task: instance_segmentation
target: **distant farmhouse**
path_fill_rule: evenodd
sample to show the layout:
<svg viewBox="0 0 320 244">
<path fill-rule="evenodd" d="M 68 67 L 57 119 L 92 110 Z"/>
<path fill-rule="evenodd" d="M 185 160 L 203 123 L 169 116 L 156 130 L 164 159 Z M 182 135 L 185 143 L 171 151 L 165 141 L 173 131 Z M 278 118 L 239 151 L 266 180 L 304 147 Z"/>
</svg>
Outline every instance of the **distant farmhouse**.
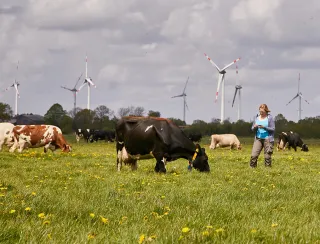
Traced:
<svg viewBox="0 0 320 244">
<path fill-rule="evenodd" d="M 34 125 L 45 124 L 44 118 L 43 116 L 30 113 L 31 114 L 23 114 L 15 116 L 10 122 L 14 124 L 15 125 Z"/>
</svg>

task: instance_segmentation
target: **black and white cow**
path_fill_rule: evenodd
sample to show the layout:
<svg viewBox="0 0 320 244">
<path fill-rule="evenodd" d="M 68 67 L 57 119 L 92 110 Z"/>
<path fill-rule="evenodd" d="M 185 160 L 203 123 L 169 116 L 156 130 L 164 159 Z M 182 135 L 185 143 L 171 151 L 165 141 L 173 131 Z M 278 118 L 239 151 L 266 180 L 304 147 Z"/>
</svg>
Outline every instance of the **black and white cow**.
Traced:
<svg viewBox="0 0 320 244">
<path fill-rule="evenodd" d="M 196 133 L 187 133 L 188 138 L 192 141 L 195 142 L 200 142 L 202 138 L 202 134 L 200 133 L 194 132 Z"/>
<path fill-rule="evenodd" d="M 296 152 L 297 151 L 297 147 L 301 147 L 301 150 L 306 152 L 309 151 L 307 144 L 304 144 L 299 134 L 291 131 L 287 132 L 282 132 L 278 135 L 277 150 L 284 150 L 288 147 L 289 151 L 292 146 Z"/>
<path fill-rule="evenodd" d="M 149 117 L 132 117 L 128 116 L 119 120 L 116 126 L 116 137 L 117 165 L 118 171 L 120 171 L 123 163 L 131 165 L 132 170 L 137 170 L 137 160 L 156 158 L 155 172 L 166 172 L 166 163 L 181 158 L 187 159 L 189 162 L 189 169 L 194 168 L 202 172 L 208 172 L 210 169 L 207 156 L 204 148 L 201 148 L 199 144 L 194 144 L 179 127 L 169 120 L 163 118 Z"/>
<path fill-rule="evenodd" d="M 90 142 L 92 142 L 100 140 L 105 140 L 107 142 L 114 142 L 115 138 L 115 131 L 107 130 L 95 130 L 93 133 L 91 139 L 90 137 Z"/>
<path fill-rule="evenodd" d="M 84 138 L 84 139 L 88 144 L 88 142 L 94 131 L 93 129 L 77 129 L 75 132 L 77 144 L 78 142 L 79 144 L 80 138 Z"/>
</svg>

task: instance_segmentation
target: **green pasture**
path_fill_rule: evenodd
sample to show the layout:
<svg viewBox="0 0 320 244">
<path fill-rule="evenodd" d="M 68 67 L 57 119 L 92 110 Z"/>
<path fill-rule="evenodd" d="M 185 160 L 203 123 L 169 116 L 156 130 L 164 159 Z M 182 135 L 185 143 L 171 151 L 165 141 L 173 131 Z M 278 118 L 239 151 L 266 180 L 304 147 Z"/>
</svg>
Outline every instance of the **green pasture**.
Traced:
<svg viewBox="0 0 320 244">
<path fill-rule="evenodd" d="M 317 140 L 305 141 L 309 144 L 310 152 L 295 151 L 273 152 L 273 168 L 264 168 L 263 155 L 259 158 L 258 168 L 252 169 L 248 166 L 253 138 L 240 138 L 244 145 L 243 150 L 239 151 L 224 149 L 209 150 L 209 138 L 204 138 L 201 144 L 206 148 L 211 169 L 211 173 L 187 172 L 187 160 L 178 160 L 167 164 L 167 174 L 154 174 L 155 160 L 139 161 L 137 171 L 132 172 L 128 166 L 124 166 L 121 172 L 116 172 L 116 157 L 115 144 L 102 142 L 85 144 L 82 140 L 78 146 L 71 135 L 67 140 L 73 145 L 73 153 L 65 154 L 60 152 L 43 154 L 43 148 L 26 150 L 22 153 L 9 153 L 7 147 L 0 154 L 0 243 L 320 243 L 320 146 Z"/>
</svg>

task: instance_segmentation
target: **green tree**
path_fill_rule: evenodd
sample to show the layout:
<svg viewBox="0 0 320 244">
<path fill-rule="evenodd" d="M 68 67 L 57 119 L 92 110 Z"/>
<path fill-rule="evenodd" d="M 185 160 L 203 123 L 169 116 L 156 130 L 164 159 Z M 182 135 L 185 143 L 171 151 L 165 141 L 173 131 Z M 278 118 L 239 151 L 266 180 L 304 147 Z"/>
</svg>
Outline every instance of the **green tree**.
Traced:
<svg viewBox="0 0 320 244">
<path fill-rule="evenodd" d="M 138 107 L 130 106 L 126 108 L 121 108 L 118 110 L 118 114 L 120 118 L 124 117 L 125 116 L 144 116 L 145 110 L 143 107 Z"/>
<path fill-rule="evenodd" d="M 180 119 L 174 118 L 167 118 L 170 120 L 178 126 L 186 126 L 186 125 L 185 121 L 184 121 Z"/>
<path fill-rule="evenodd" d="M 8 121 L 12 118 L 13 114 L 12 108 L 10 107 L 11 106 L 5 103 L 1 103 L 0 101 L 0 121 Z"/>
<path fill-rule="evenodd" d="M 82 109 L 84 110 L 79 111 L 76 115 L 73 121 L 73 129 L 83 128 L 84 129 L 93 129 L 93 124 L 95 116 L 95 112 L 91 110 L 86 109 Z"/>
<path fill-rule="evenodd" d="M 151 110 L 149 110 L 148 115 L 150 117 L 161 117 L 161 116 L 160 112 Z"/>
<path fill-rule="evenodd" d="M 60 104 L 56 103 L 57 104 L 52 105 L 45 115 L 44 116 L 45 123 L 48 124 L 54 125 L 60 127 L 60 124 L 63 118 L 67 113 Z"/>
</svg>

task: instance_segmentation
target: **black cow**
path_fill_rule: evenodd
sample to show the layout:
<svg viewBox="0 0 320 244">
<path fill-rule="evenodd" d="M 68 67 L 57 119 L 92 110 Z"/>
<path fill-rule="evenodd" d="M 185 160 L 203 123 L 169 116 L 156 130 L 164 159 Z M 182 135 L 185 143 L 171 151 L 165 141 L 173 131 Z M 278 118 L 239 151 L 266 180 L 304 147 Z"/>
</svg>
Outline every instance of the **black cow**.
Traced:
<svg viewBox="0 0 320 244">
<path fill-rule="evenodd" d="M 189 139 L 194 142 L 200 142 L 200 141 L 202 138 L 202 134 L 200 133 L 189 133 L 188 136 Z"/>
<path fill-rule="evenodd" d="M 75 132 L 77 143 L 79 143 L 81 137 L 83 137 L 86 142 L 88 143 L 88 142 L 94 131 L 93 129 L 77 129 Z"/>
<path fill-rule="evenodd" d="M 114 131 L 106 130 L 95 130 L 93 133 L 91 139 L 90 137 L 90 142 L 94 142 L 95 141 L 97 142 L 99 140 L 105 140 L 107 142 L 114 142 L 115 137 L 115 133 Z"/>
<path fill-rule="evenodd" d="M 297 147 L 301 147 L 301 150 L 306 152 L 309 151 L 307 144 L 304 144 L 299 134 L 291 131 L 287 132 L 283 132 L 278 135 L 277 149 L 280 150 L 280 149 L 285 150 L 285 149 L 287 146 L 290 151 L 290 149 L 292 146 L 296 152 L 297 151 Z"/>
<path fill-rule="evenodd" d="M 156 158 L 155 172 L 166 172 L 166 163 L 181 158 L 189 159 L 189 170 L 193 167 L 201 172 L 210 170 L 206 153 L 204 148 L 201 148 L 199 144 L 195 145 L 185 134 L 179 127 L 169 120 L 163 118 L 149 117 L 132 117 L 128 116 L 119 120 L 116 126 L 116 136 L 117 166 L 119 172 L 122 166 L 122 161 L 126 164 L 131 164 L 132 171 L 133 170 L 137 169 L 137 160 L 142 159 Z"/>
</svg>

